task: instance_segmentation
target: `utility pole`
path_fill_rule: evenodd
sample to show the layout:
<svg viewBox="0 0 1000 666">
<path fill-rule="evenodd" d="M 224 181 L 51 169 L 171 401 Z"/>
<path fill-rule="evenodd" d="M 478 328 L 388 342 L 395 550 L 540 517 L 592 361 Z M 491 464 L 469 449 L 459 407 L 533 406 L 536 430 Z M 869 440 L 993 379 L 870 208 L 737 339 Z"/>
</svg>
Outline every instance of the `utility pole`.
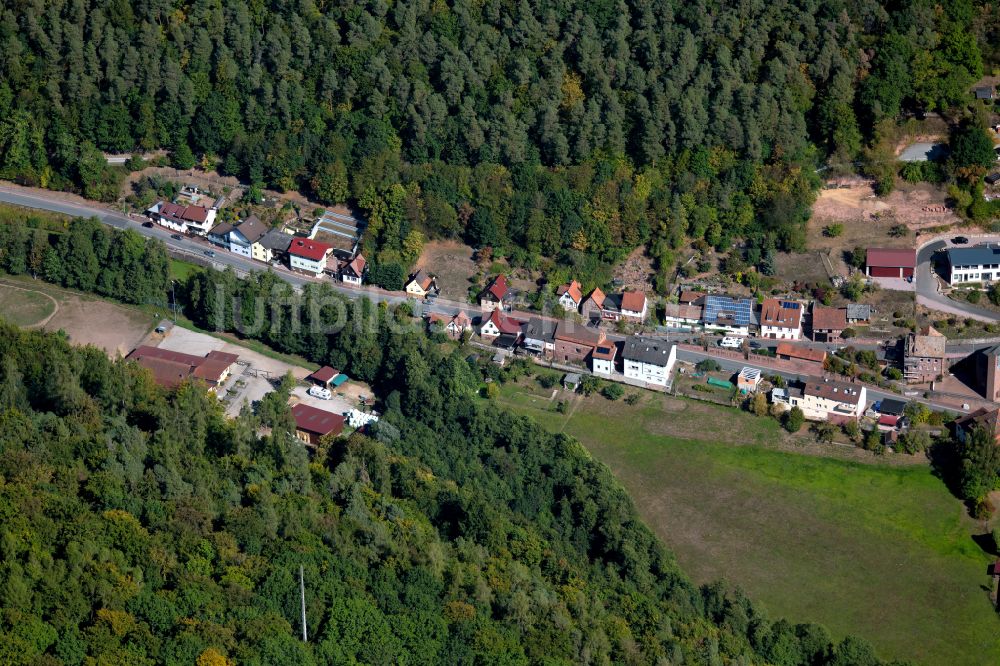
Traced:
<svg viewBox="0 0 1000 666">
<path fill-rule="evenodd" d="M 307 634 L 306 611 L 304 585 L 304 570 L 302 565 L 300 565 L 300 583 L 301 607 L 302 641 L 307 642 L 308 640 Z"/>
</svg>

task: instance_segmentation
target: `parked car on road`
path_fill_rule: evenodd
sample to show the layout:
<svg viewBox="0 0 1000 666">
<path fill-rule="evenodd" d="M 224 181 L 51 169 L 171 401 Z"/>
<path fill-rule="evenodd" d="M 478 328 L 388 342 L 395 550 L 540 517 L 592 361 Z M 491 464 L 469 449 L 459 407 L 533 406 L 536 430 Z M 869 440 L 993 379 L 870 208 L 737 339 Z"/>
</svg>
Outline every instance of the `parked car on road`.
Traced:
<svg viewBox="0 0 1000 666">
<path fill-rule="evenodd" d="M 212 257 L 216 256 L 216 252 L 213 250 L 205 250 L 204 253 L 207 256 Z"/>
<path fill-rule="evenodd" d="M 165 326 L 159 326 L 155 328 L 155 333 L 159 334 L 163 334 L 167 331 Z"/>
<path fill-rule="evenodd" d="M 958 236 L 951 239 L 952 243 L 957 245 L 968 244 L 970 240 L 966 237 L 962 236 Z"/>
<path fill-rule="evenodd" d="M 758 349 L 762 346 L 760 342 L 754 341 L 750 341 L 748 344 L 751 349 Z"/>
<path fill-rule="evenodd" d="M 172 234 L 171 237 L 172 239 L 179 240 L 183 240 L 183 236 L 179 234 Z"/>
<path fill-rule="evenodd" d="M 739 337 L 733 336 L 724 336 L 719 342 L 719 346 L 725 348 L 738 349 L 742 347 L 743 343 L 743 339 Z"/>
<path fill-rule="evenodd" d="M 142 223 L 142 226 L 148 228 L 152 228 L 154 225 L 152 221 L 147 221 Z"/>
<path fill-rule="evenodd" d="M 308 390 L 308 394 L 321 399 L 328 400 L 332 398 L 332 394 L 330 390 L 326 388 L 319 386 L 313 386 Z"/>
</svg>

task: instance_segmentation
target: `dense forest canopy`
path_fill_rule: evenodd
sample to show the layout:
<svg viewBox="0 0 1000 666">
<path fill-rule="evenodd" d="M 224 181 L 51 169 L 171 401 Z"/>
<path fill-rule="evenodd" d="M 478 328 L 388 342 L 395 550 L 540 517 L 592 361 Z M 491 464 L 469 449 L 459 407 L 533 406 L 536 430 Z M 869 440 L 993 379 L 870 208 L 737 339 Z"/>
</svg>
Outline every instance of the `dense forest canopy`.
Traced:
<svg viewBox="0 0 1000 666">
<path fill-rule="evenodd" d="M 138 365 L 110 361 L 97 348 L 72 348 L 61 335 L 23 332 L 0 322 L 0 662 L 7 664 L 230 664 L 239 664 L 462 663 L 747 663 L 878 665 L 870 646 L 853 636 L 835 644 L 820 626 L 772 622 L 746 598 L 718 586 L 692 587 L 648 529 L 640 523 L 626 494 L 572 439 L 545 433 L 529 420 L 504 414 L 473 397 L 479 374 L 455 350 L 380 325 L 376 334 L 386 355 L 377 369 L 379 384 L 399 387 L 387 397 L 385 418 L 374 434 L 325 443 L 312 458 L 290 432 L 287 383 L 234 421 L 224 419 L 216 397 L 191 384 L 166 395 Z M 310 643 L 299 641 L 297 569 L 305 570 Z"/>
<path fill-rule="evenodd" d="M 253 335 L 276 346 L 341 368 L 373 384 L 383 418 L 371 433 L 324 441 L 310 454 L 292 434 L 288 379 L 233 421 L 224 418 L 218 399 L 196 384 L 166 392 L 144 369 L 90 347 L 72 347 L 63 335 L 26 332 L 0 322 L 0 664 L 150 664 L 389 664 L 754 663 L 873 666 L 880 663 L 867 642 L 851 636 L 835 643 L 822 627 L 772 620 L 741 594 L 718 584 L 695 588 L 637 515 L 623 488 L 571 438 L 547 433 L 528 419 L 505 413 L 476 395 L 487 371 L 497 382 L 520 370 L 470 363 L 458 346 L 411 323 L 405 308 L 394 312 L 363 299 L 354 311 L 325 285 L 308 285 L 300 295 L 268 272 L 237 281 L 232 272 L 197 271 L 178 292 L 188 314 L 206 326 L 246 331 L 259 302 L 277 317 Z M 32 246 L 64 243 L 55 225 L 36 219 L 27 235 L 0 225 L 0 269 L 26 273 Z M 100 275 L 115 269 L 98 253 L 75 256 L 39 277 L 106 294 Z M 159 242 L 141 239 L 135 251 L 151 257 L 147 268 L 128 269 L 130 278 L 162 291 Z M 298 566 L 304 567 L 311 642 L 299 641 Z M 80 241 L 101 245 L 96 221 L 74 220 L 71 226 Z M 345 327 L 331 327 L 335 301 L 352 313 Z M 112 232 L 114 242 L 129 242 L 128 232 Z M 299 326 L 290 325 L 295 310 L 304 314 Z"/>
<path fill-rule="evenodd" d="M 798 248 L 821 162 L 852 166 L 881 120 L 912 111 L 937 111 L 968 101 L 969 87 L 983 72 L 983 52 L 995 59 L 1000 29 L 995 3 L 988 0 L 743 0 L 736 2 L 670 0 L 504 1 L 243 2 L 227 0 L 27 0 L 4 3 L 0 17 L 0 176 L 110 199 L 118 197 L 118 181 L 99 153 L 167 148 L 177 166 L 189 167 L 198 155 L 247 181 L 285 189 L 305 188 L 322 201 L 353 199 L 382 214 L 366 248 L 377 263 L 407 262 L 422 235 L 460 236 L 476 246 L 489 245 L 529 266 L 545 255 L 569 262 L 614 261 L 646 242 L 661 261 L 687 237 L 724 247 L 735 237 L 749 238 L 762 252 Z"/>
</svg>

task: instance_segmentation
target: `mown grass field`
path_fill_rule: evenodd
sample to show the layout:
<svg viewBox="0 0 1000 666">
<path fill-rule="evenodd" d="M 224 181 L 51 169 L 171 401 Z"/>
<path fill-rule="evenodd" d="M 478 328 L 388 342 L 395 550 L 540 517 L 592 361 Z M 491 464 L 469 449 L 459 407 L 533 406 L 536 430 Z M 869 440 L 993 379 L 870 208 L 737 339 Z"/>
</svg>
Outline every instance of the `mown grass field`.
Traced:
<svg viewBox="0 0 1000 666">
<path fill-rule="evenodd" d="M 39 291 L 5 286 L 0 286 L 0 316 L 9 322 L 22 327 L 29 327 L 40 323 L 53 314 L 57 306 L 56 302 L 45 294 Z"/>
<path fill-rule="evenodd" d="M 537 419 L 543 426 L 577 437 L 596 458 L 610 467 L 632 495 L 643 517 L 676 555 L 683 570 L 699 583 L 723 578 L 740 586 L 773 616 L 820 623 L 838 637 L 852 632 L 870 640 L 885 658 L 907 659 L 926 664 L 1000 664 L 1000 620 L 989 603 L 987 567 L 991 559 L 970 538 L 981 530 L 926 465 L 900 460 L 858 462 L 855 450 L 827 449 L 833 456 L 815 455 L 819 447 L 802 447 L 782 433 L 773 419 L 759 419 L 733 409 L 646 393 L 635 407 L 597 397 L 571 397 L 565 415 L 552 410 L 551 392 L 528 382 L 502 388 L 500 403 Z"/>
</svg>

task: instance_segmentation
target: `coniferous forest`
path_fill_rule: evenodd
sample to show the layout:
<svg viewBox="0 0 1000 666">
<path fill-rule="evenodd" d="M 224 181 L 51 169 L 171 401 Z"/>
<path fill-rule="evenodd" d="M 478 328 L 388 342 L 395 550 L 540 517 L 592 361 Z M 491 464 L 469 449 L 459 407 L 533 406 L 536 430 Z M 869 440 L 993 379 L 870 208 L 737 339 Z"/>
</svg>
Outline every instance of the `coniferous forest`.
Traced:
<svg viewBox="0 0 1000 666">
<path fill-rule="evenodd" d="M 377 264 L 395 263 L 424 236 L 460 237 L 474 246 L 490 246 L 526 266 L 547 255 L 569 263 L 617 261 L 643 243 L 662 261 L 687 238 L 723 248 L 736 238 L 747 239 L 765 272 L 775 250 L 799 249 L 821 164 L 837 169 L 863 168 L 881 122 L 961 106 L 987 63 L 1000 61 L 1000 14 L 992 0 L 740 0 L 591 0 L 584 2 L 435 1 L 253 2 L 222 0 L 24 0 L 0 6 L 0 176 L 46 187 L 76 189 L 93 198 L 117 199 L 121 174 L 105 164 L 101 152 L 166 150 L 178 168 L 201 162 L 253 184 L 305 191 L 322 202 L 357 201 L 374 219 L 368 242 Z"/>
</svg>

